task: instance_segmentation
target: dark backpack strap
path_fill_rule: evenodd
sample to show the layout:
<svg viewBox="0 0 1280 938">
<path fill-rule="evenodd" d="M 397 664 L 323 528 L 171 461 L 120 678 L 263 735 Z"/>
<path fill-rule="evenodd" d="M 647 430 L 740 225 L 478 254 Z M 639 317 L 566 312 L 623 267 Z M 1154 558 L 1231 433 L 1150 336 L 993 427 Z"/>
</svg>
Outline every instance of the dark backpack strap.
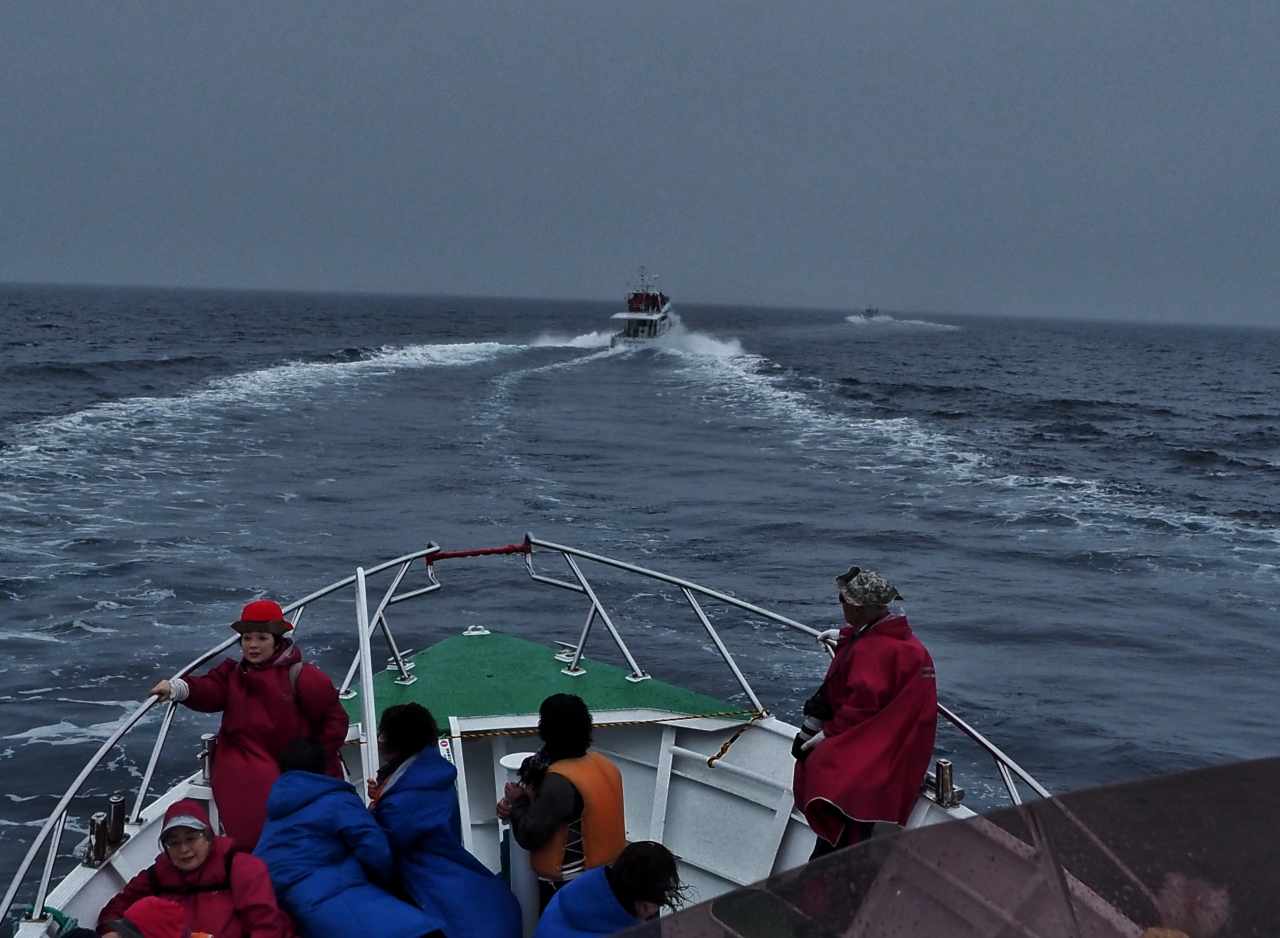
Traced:
<svg viewBox="0 0 1280 938">
<path fill-rule="evenodd" d="M 234 846 L 226 853 L 225 864 L 225 873 L 226 883 L 225 888 L 230 889 L 231 887 L 233 863 L 236 857 L 243 852 L 238 846 Z"/>
<path fill-rule="evenodd" d="M 287 671 L 293 696 L 294 703 L 302 717 L 306 728 L 306 736 L 310 738 L 314 735 L 313 717 L 307 710 L 303 700 L 298 693 L 298 682 L 306 663 L 302 660 L 292 664 Z"/>
</svg>

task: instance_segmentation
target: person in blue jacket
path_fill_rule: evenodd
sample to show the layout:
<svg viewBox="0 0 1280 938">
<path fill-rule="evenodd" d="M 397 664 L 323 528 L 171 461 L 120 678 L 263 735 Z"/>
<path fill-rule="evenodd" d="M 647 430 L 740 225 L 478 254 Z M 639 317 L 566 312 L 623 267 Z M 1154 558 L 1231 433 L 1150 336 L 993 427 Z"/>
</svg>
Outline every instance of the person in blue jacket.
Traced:
<svg viewBox="0 0 1280 938">
<path fill-rule="evenodd" d="M 446 938 L 521 938 L 521 912 L 507 885 L 463 847 L 456 787 L 456 769 L 438 751 L 438 728 L 429 710 L 412 702 L 387 708 L 380 721 L 378 740 L 383 764 L 370 788 L 376 799 L 374 815 L 386 834 L 396 855 L 402 893 L 428 916 Z"/>
<path fill-rule="evenodd" d="M 569 882 L 554 895 L 540 919 L 534 938 L 587 938 L 612 934 L 656 917 L 662 908 L 676 909 L 683 902 L 685 889 L 680 883 L 675 857 L 660 843 L 645 841 L 628 844 L 612 865 L 590 869 Z"/>
<path fill-rule="evenodd" d="M 393 855 L 387 837 L 350 784 L 326 774 L 326 752 L 317 744 L 304 738 L 290 742 L 277 759 L 282 773 L 271 788 L 267 804 L 267 821 L 253 853 L 265 862 L 280 905 L 292 916 L 303 938 L 323 938 L 348 931 L 357 923 L 372 924 L 381 938 L 419 938 L 440 934 L 438 924 L 416 907 L 400 899 L 381 887 L 395 882 Z"/>
</svg>

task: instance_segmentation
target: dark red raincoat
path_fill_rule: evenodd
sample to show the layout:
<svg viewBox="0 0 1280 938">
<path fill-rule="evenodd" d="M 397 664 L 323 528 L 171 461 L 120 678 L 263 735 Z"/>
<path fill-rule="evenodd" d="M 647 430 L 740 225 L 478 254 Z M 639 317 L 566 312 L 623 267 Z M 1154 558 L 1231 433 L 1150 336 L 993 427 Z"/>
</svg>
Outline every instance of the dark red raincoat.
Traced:
<svg viewBox="0 0 1280 938">
<path fill-rule="evenodd" d="M 151 867 L 132 878 L 118 894 L 105 905 L 99 917 L 97 931 L 101 935 L 137 901 L 148 896 L 157 896 L 175 901 L 182 906 L 186 914 L 186 932 L 205 932 L 218 938 L 292 938 L 294 933 L 290 921 L 277 904 L 266 865 L 252 854 L 238 850 L 230 837 L 215 837 L 206 861 L 196 870 L 184 873 L 176 868 L 163 850 Z M 208 824 L 208 815 L 201 803 L 189 799 L 176 802 L 166 811 L 165 819 L 188 814 Z"/>
<path fill-rule="evenodd" d="M 327 675 L 313 664 L 302 664 L 294 688 L 289 669 L 302 660 L 300 649 L 289 641 L 272 659 L 260 665 L 225 660 L 205 676 L 186 678 L 190 693 L 183 704 L 200 712 L 223 712 L 213 763 L 212 788 L 223 828 L 242 849 L 253 850 L 266 819 L 266 805 L 270 788 L 279 774 L 276 758 L 293 738 L 310 737 L 327 752 L 327 774 L 342 778 L 339 751 L 348 731 L 348 718 Z"/>
<path fill-rule="evenodd" d="M 833 715 L 822 727 L 827 737 L 796 764 L 794 780 L 795 802 L 817 835 L 835 845 L 849 821 L 906 823 L 932 757 L 937 721 L 936 683 L 932 658 L 912 632 L 904 615 L 891 615 L 879 621 L 855 641 L 853 627 L 842 628 L 822 689 Z"/>
</svg>

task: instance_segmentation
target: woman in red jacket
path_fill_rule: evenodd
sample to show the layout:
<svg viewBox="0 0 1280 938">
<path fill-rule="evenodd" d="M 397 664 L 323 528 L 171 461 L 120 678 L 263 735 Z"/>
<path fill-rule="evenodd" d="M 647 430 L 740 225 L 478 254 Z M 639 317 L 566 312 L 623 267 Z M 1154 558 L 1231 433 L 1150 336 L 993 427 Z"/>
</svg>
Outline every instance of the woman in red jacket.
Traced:
<svg viewBox="0 0 1280 938">
<path fill-rule="evenodd" d="M 817 838 L 813 858 L 866 839 L 876 821 L 905 825 L 924 779 L 933 750 L 937 720 L 936 682 L 933 662 L 927 650 L 914 635 L 905 615 L 889 610 L 890 603 L 901 598 L 897 590 L 877 573 L 855 567 L 835 579 L 846 627 L 822 635 L 839 638 L 822 687 L 804 704 L 805 723 L 793 746 L 796 763 L 793 785 L 797 808 L 803 812 Z"/>
<path fill-rule="evenodd" d="M 223 712 L 212 767 L 212 789 L 223 828 L 243 850 L 253 850 L 265 821 L 268 793 L 279 773 L 276 759 L 290 741 L 301 736 L 316 741 L 326 752 L 328 774 L 342 778 L 339 750 L 347 734 L 348 718 L 327 675 L 313 664 L 303 662 L 300 649 L 285 635 L 293 629 L 277 603 L 263 599 L 249 603 L 231 627 L 241 635 L 241 661 L 225 660 L 203 676 L 161 681 L 150 691 L 164 699 L 172 699 L 200 712 Z"/>
<path fill-rule="evenodd" d="M 118 936 L 115 925 L 140 900 L 152 896 L 174 901 L 183 908 L 186 933 L 203 933 L 221 938 L 293 938 L 292 926 L 277 904 L 265 863 L 251 854 L 238 849 L 229 837 L 214 837 L 206 812 L 199 802 L 189 799 L 176 802 L 166 811 L 160 837 L 163 849 L 153 865 L 135 876 L 100 912 L 97 931 L 100 936 Z"/>
</svg>

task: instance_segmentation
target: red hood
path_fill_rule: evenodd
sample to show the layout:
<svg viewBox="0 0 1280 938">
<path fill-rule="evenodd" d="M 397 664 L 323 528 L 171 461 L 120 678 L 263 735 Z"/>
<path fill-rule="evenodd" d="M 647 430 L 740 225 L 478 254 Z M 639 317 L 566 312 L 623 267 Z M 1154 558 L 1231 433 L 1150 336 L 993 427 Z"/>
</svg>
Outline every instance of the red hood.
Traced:
<svg viewBox="0 0 1280 938">
<path fill-rule="evenodd" d="M 164 822 L 166 823 L 175 817 L 182 816 L 194 817 L 202 823 L 207 830 L 212 831 L 208 813 L 203 803 L 192 799 L 182 799 L 171 805 L 164 814 Z"/>
<path fill-rule="evenodd" d="M 233 848 L 232 839 L 224 836 L 213 836 L 209 856 L 203 864 L 195 870 L 184 872 L 177 869 L 172 863 L 163 847 L 156 860 L 154 868 L 160 882 L 168 886 L 198 883 L 221 882 L 227 878 L 226 853 Z M 165 813 L 165 824 L 174 817 L 187 816 L 196 818 L 213 834 L 204 803 L 191 799 L 182 799 L 170 806 Z"/>
<path fill-rule="evenodd" d="M 187 934 L 186 923 L 187 913 L 180 904 L 171 900 L 155 897 L 146 897 L 136 902 L 126 910 L 124 918 L 134 925 L 142 934 L 144 938 L 182 938 Z"/>
</svg>

